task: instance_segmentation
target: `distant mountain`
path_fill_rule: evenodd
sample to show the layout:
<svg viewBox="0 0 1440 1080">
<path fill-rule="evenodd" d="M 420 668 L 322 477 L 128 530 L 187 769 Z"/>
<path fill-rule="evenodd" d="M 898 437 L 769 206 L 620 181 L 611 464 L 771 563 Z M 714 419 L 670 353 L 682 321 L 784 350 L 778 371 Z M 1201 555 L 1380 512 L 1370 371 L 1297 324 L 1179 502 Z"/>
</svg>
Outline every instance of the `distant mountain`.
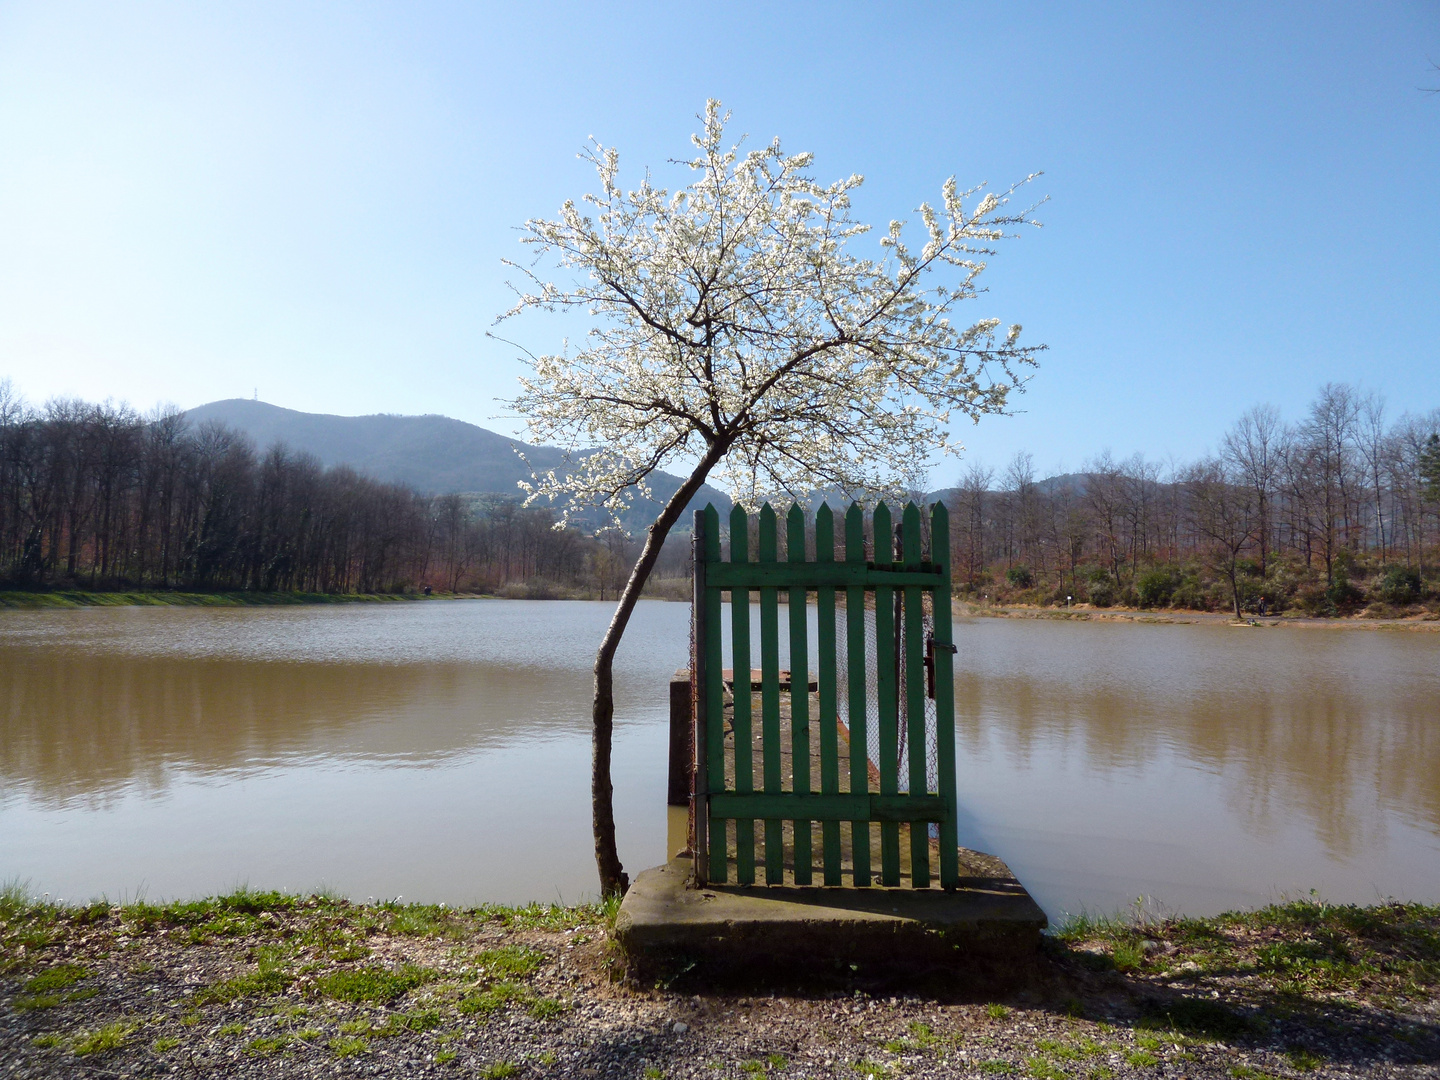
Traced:
<svg viewBox="0 0 1440 1080">
<path fill-rule="evenodd" d="M 277 443 L 313 455 L 325 466 L 347 465 L 375 479 L 407 485 L 425 494 L 474 493 L 520 497 L 519 481 L 530 479 L 530 469 L 515 452 L 523 452 L 533 468 L 543 470 L 562 465 L 565 454 L 556 447 L 534 446 L 460 420 L 437 415 L 409 416 L 386 414 L 353 417 L 306 413 L 248 399 L 226 399 L 190 409 L 185 416 L 195 426 L 213 420 L 247 435 L 262 451 Z M 648 525 L 660 507 L 642 502 L 623 517 L 626 528 L 634 534 Z M 696 509 L 712 501 L 722 512 L 729 511 L 730 499 L 706 484 L 691 505 Z M 659 472 L 651 480 L 657 498 L 666 499 L 682 484 L 682 478 Z M 600 523 L 599 515 L 583 515 L 589 524 Z M 680 525 L 688 527 L 688 517 L 682 517 Z"/>
</svg>

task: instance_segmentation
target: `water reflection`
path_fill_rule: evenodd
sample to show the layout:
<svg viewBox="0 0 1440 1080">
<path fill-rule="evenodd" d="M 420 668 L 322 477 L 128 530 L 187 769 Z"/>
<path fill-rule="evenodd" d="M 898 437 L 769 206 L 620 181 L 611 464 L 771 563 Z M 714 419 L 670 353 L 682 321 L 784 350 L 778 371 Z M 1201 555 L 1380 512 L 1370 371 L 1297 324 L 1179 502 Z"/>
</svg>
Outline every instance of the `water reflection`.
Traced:
<svg viewBox="0 0 1440 1080">
<path fill-rule="evenodd" d="M 459 902 L 581 898 L 593 889 L 589 828 L 590 664 L 613 607 L 597 604 L 469 601 L 286 609 L 139 609 L 30 613 L 0 619 L 0 879 L 26 877 L 34 888 L 62 895 L 188 895 L 225 889 L 243 881 L 294 889 L 326 886 L 350 895 L 397 895 Z M 618 809 L 624 858 L 645 863 L 661 857 L 668 678 L 686 658 L 688 607 L 644 602 L 616 660 Z"/>
<path fill-rule="evenodd" d="M 976 620 L 956 628 L 963 655 L 956 689 L 960 763 L 976 832 L 1017 849 L 1017 870 L 1032 865 L 1052 908 L 1107 907 L 1143 892 L 1189 908 L 1262 902 L 1280 893 L 1320 887 L 1336 898 L 1369 899 L 1388 894 L 1433 897 L 1440 891 L 1440 635 L 1122 624 L 1057 624 Z M 1063 852 L 1046 846 L 1064 835 Z"/>
<path fill-rule="evenodd" d="M 257 610 L 139 609 L 4 614 L 0 619 L 0 880 L 18 876 L 59 895 L 194 895 L 242 883 L 463 902 L 579 898 L 593 889 L 588 806 L 589 667 L 611 605 L 479 601 Z M 983 619 L 958 624 L 957 705 L 962 841 L 1004 856 L 1053 916 L 1085 906 L 1109 910 L 1142 893 L 1199 913 L 1317 887 L 1335 901 L 1440 895 L 1440 635 L 1056 623 Z M 633 871 L 663 859 L 667 681 L 688 650 L 688 606 L 647 602 L 636 614 L 617 660 L 616 792 L 622 857 Z"/>
</svg>

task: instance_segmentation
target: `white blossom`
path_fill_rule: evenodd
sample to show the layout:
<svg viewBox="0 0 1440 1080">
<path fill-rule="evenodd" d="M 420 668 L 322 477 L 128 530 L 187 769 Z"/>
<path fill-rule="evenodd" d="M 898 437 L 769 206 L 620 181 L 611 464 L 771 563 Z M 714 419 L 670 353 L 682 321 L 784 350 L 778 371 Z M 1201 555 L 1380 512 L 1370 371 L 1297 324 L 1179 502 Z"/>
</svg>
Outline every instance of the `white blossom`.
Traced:
<svg viewBox="0 0 1440 1080">
<path fill-rule="evenodd" d="M 509 263 L 524 276 L 514 305 L 501 320 L 527 309 L 583 308 L 594 321 L 583 341 L 558 353 L 533 355 L 513 406 L 527 421 L 530 438 L 572 450 L 569 466 L 537 476 L 526 497 L 611 506 L 658 468 L 680 464 L 685 474 L 700 469 L 742 503 L 832 485 L 851 493 L 911 483 L 932 453 L 958 451 L 949 429 L 952 419 L 1005 411 L 1041 347 L 1020 347 L 1018 323 L 998 342 L 999 318 L 983 318 L 959 327 L 950 321 L 958 305 L 979 295 L 977 279 L 996 243 L 1019 224 L 1037 224 L 1029 210 L 1007 208 L 1018 185 L 999 195 L 944 182 L 940 207 L 918 207 L 923 244 L 911 247 L 903 221 L 891 221 L 874 259 L 855 251 L 868 227 L 850 217 L 850 196 L 863 182 L 858 174 L 823 186 L 809 175 L 812 154 L 786 155 L 777 141 L 747 153 L 722 141 L 727 116 L 713 99 L 707 105 L 687 185 L 672 194 L 646 174 L 631 191 L 620 187 L 618 154 L 593 140 L 582 156 L 597 169 L 599 192 L 563 206 L 557 219 L 526 221 L 523 240 L 536 255 L 529 266 Z M 559 285 L 536 268 L 557 263 L 573 280 Z"/>
</svg>

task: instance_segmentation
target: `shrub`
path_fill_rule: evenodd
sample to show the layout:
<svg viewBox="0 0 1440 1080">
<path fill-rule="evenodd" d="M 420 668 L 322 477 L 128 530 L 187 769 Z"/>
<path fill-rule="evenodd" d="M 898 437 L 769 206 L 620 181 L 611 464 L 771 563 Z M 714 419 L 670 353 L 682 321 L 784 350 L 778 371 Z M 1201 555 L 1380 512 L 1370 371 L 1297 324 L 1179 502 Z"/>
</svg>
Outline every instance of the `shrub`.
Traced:
<svg viewBox="0 0 1440 1080">
<path fill-rule="evenodd" d="M 1034 580 L 1032 572 L 1028 566 L 1018 565 L 1007 569 L 1006 578 L 1010 585 L 1017 588 L 1026 589 L 1032 587 Z"/>
<path fill-rule="evenodd" d="M 1116 601 L 1117 593 L 1114 583 L 1107 578 L 1089 581 L 1087 591 L 1090 602 L 1097 607 L 1112 607 Z"/>
<path fill-rule="evenodd" d="M 1422 596 L 1422 580 L 1419 572 L 1408 567 L 1393 566 L 1388 568 L 1378 586 L 1379 597 L 1388 603 L 1402 605 L 1417 602 Z"/>
<path fill-rule="evenodd" d="M 1136 585 L 1140 607 L 1161 607 L 1170 603 L 1176 589 L 1180 583 L 1180 574 L 1172 567 L 1155 567 L 1139 575 Z"/>
</svg>

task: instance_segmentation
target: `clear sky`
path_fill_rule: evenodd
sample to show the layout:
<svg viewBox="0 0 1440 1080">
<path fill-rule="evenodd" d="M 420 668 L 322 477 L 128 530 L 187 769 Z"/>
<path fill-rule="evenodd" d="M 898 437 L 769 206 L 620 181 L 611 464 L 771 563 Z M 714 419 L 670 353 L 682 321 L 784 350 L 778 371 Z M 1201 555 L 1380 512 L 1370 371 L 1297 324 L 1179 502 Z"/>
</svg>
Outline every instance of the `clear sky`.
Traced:
<svg viewBox="0 0 1440 1080">
<path fill-rule="evenodd" d="M 973 456 L 993 466 L 1028 448 L 1042 473 L 1078 467 L 1098 451 L 1187 459 L 1205 451 L 1247 406 L 1267 400 L 1297 418 L 1325 380 L 1348 381 L 1385 395 L 1392 413 L 1440 407 L 1440 93 L 1440 2 L 1264 4 L 679 4 L 82 4 L 0 0 L 0 373 L 33 403 L 58 394 L 183 406 L 243 395 L 306 411 L 443 413 L 507 432 L 520 430 L 498 401 L 515 393 L 515 351 L 484 336 L 508 300 L 500 258 L 518 254 L 516 225 L 590 189 L 594 176 L 574 156 L 589 135 L 618 147 L 630 175 L 689 153 L 687 138 L 708 95 L 733 110 L 732 131 L 815 152 L 818 178 L 865 174 L 857 214 L 880 224 L 937 195 L 944 177 L 1003 186 L 1039 169 L 1045 228 L 1003 248 L 971 313 L 1026 325 L 1026 339 L 1051 346 L 1015 417 L 990 418 L 963 434 Z M 556 349 L 561 327 L 538 320 L 506 327 L 539 352 Z M 948 484 L 962 466 L 950 461 L 932 479 Z"/>
</svg>

